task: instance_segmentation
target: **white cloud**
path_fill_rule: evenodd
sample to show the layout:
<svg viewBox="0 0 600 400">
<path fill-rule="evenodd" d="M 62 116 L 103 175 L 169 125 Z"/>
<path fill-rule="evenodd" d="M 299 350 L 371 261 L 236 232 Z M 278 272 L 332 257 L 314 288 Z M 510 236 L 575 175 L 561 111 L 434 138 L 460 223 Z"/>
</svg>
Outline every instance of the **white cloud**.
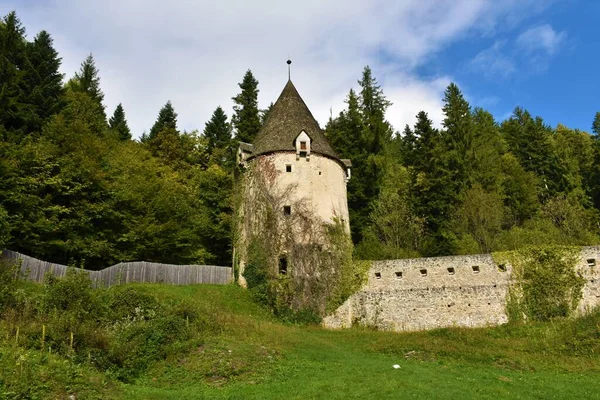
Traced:
<svg viewBox="0 0 600 400">
<path fill-rule="evenodd" d="M 480 52 L 471 60 L 470 65 L 472 69 L 483 74 L 488 77 L 495 76 L 500 76 L 506 78 L 516 71 L 514 63 L 508 55 L 503 51 L 506 44 L 505 40 L 502 41 L 496 41 L 491 47 Z"/>
<path fill-rule="evenodd" d="M 566 32 L 556 32 L 549 24 L 542 25 L 533 27 L 520 34 L 517 40 L 517 45 L 522 49 L 528 52 L 542 51 L 549 55 L 554 55 L 565 41 L 567 36 Z"/>
<path fill-rule="evenodd" d="M 276 99 L 287 79 L 286 58 L 292 57 L 292 77 L 299 91 L 321 124 L 325 123 L 332 107 L 335 116 L 344 106 L 343 101 L 350 87 L 355 85 L 363 67 L 369 63 L 393 104 L 387 116 L 400 131 L 405 123 L 413 123 L 416 112 L 424 109 L 438 123 L 443 87 L 451 79 L 445 76 L 422 79 L 413 71 L 443 47 L 470 34 L 497 31 L 523 13 L 547 6 L 549 0 L 456 0 L 448 3 L 435 0 L 373 0 L 369 2 L 354 0 L 252 1 L 241 0 L 203 1 L 118 0 L 92 1 L 70 0 L 43 0 L 22 3 L 18 0 L 0 0 L 6 10 L 15 9 L 32 37 L 40 29 L 47 29 L 55 39 L 55 45 L 63 59 L 63 72 L 70 78 L 89 52 L 93 52 L 99 69 L 108 114 L 122 101 L 134 135 L 138 136 L 151 127 L 162 105 L 170 99 L 179 115 L 180 129 L 201 129 L 216 106 L 221 105 L 231 114 L 232 98 L 240 89 L 236 86 L 249 67 L 260 81 L 259 102 L 263 108 Z"/>
</svg>

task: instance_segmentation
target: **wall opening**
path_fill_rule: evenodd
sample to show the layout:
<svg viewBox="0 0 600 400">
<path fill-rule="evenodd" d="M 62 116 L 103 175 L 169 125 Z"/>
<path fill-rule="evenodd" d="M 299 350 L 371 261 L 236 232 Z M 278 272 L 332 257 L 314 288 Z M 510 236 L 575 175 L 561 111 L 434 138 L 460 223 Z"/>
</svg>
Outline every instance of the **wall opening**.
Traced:
<svg viewBox="0 0 600 400">
<path fill-rule="evenodd" d="M 306 141 L 301 141 L 300 144 L 300 150 L 306 151 L 307 149 L 307 145 Z"/>
<path fill-rule="evenodd" d="M 280 256 L 279 261 L 279 274 L 282 275 L 286 275 L 288 271 L 288 261 L 287 256 L 283 255 L 284 256 Z"/>
<path fill-rule="evenodd" d="M 498 271 L 501 272 L 506 272 L 507 270 L 506 264 L 499 264 L 498 267 Z"/>
<path fill-rule="evenodd" d="M 450 275 L 454 275 L 455 273 L 455 268 L 453 267 L 448 267 L 447 270 L 449 274 Z"/>
<path fill-rule="evenodd" d="M 283 211 L 284 215 L 291 215 L 291 206 L 288 205 L 284 205 L 283 207 Z"/>
<path fill-rule="evenodd" d="M 478 266 L 472 266 L 472 269 L 473 273 L 479 273 L 480 271 L 480 267 Z"/>
<path fill-rule="evenodd" d="M 396 279 L 401 279 L 402 277 L 402 273 L 401 271 L 397 271 L 396 273 L 395 271 L 395 275 Z"/>
<path fill-rule="evenodd" d="M 422 277 L 426 277 L 427 275 L 427 269 L 422 269 L 421 268 L 420 273 Z"/>
<path fill-rule="evenodd" d="M 291 171 L 292 173 L 292 165 L 290 164 L 286 164 L 286 172 L 290 173 Z"/>
<path fill-rule="evenodd" d="M 587 265 L 590 267 L 595 267 L 596 265 L 596 260 L 594 259 L 587 259 Z"/>
<path fill-rule="evenodd" d="M 381 274 L 380 272 L 376 272 L 375 274 L 375 278 L 377 279 L 381 279 Z"/>
</svg>

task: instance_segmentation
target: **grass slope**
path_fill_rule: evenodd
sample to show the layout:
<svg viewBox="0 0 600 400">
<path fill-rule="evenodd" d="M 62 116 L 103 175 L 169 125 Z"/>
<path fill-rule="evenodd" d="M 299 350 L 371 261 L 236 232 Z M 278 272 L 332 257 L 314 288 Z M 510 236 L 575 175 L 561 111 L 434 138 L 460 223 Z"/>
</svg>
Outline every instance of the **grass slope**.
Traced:
<svg viewBox="0 0 600 400">
<path fill-rule="evenodd" d="M 43 375 L 47 386 L 70 385 L 79 398 L 165 399 L 264 399 L 441 398 L 500 398 L 547 399 L 600 398 L 600 312 L 575 320 L 563 320 L 545 324 L 511 325 L 485 329 L 444 329 L 427 332 L 407 333 L 378 332 L 366 329 L 327 331 L 319 328 L 285 325 L 278 322 L 265 310 L 253 303 L 247 292 L 234 286 L 194 286 L 134 285 L 135 290 L 154 296 L 160 304 L 176 305 L 185 302 L 188 312 L 205 317 L 206 332 L 187 340 L 161 360 L 153 362 L 144 373 L 126 384 L 82 362 L 75 367 L 58 357 L 50 362 L 63 366 L 54 377 L 46 371 L 30 372 L 28 379 L 37 379 Z M 8 334 L 2 344 L 0 379 L 8 372 L 11 345 Z M 32 361 L 37 350 L 28 350 Z M 50 391 L 55 398 L 60 392 Z"/>
</svg>

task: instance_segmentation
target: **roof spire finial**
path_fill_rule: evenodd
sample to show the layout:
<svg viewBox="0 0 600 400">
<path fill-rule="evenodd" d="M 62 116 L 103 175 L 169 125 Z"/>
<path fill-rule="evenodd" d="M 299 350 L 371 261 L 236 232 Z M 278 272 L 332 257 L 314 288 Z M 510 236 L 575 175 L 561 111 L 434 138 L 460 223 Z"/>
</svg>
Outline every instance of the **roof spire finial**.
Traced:
<svg viewBox="0 0 600 400">
<path fill-rule="evenodd" d="M 289 59 L 287 60 L 288 70 L 288 80 L 291 80 L 291 65 L 292 61 Z"/>
</svg>

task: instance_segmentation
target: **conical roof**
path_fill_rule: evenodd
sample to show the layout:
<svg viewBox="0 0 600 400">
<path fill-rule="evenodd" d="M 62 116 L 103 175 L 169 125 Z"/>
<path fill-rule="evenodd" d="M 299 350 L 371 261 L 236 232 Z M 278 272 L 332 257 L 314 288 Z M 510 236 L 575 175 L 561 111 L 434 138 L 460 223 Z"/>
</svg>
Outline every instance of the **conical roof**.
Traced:
<svg viewBox="0 0 600 400">
<path fill-rule="evenodd" d="M 319 125 L 300 96 L 293 83 L 289 80 L 274 105 L 264 125 L 254 140 L 252 157 L 277 151 L 296 151 L 294 140 L 304 130 L 311 139 L 311 153 L 318 153 L 335 159 L 340 160 L 336 153 L 331 147 Z"/>
</svg>

